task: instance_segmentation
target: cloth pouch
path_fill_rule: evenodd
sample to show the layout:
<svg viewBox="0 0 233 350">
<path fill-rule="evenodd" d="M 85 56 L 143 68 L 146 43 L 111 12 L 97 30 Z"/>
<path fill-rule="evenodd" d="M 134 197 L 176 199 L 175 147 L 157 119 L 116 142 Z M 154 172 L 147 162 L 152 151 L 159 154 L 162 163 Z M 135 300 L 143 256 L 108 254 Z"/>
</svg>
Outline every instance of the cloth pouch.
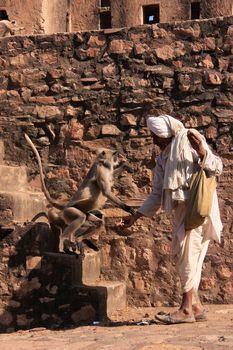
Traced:
<svg viewBox="0 0 233 350">
<path fill-rule="evenodd" d="M 185 231 L 197 228 L 204 223 L 206 217 L 210 215 L 212 205 L 213 197 L 214 192 L 217 184 L 215 176 L 208 177 L 204 169 L 205 162 L 206 158 L 206 154 L 200 168 L 200 169 L 195 172 L 192 176 L 190 185 L 188 201 L 187 202 L 187 209 L 185 217 Z"/>
</svg>

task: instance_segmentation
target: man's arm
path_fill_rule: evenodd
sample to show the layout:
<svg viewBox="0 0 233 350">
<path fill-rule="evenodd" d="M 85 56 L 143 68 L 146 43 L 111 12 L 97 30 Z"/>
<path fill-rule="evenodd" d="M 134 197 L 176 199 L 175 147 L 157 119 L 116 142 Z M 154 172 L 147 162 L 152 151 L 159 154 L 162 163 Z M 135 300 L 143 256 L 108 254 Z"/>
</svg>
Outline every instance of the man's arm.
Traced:
<svg viewBox="0 0 233 350">
<path fill-rule="evenodd" d="M 206 153 L 206 150 L 204 146 L 203 141 L 200 134 L 197 132 L 194 133 L 194 130 L 190 130 L 187 132 L 187 136 L 191 145 L 195 151 L 196 151 L 202 161 Z"/>
<path fill-rule="evenodd" d="M 163 168 L 161 162 L 161 158 L 160 156 L 157 160 L 156 166 L 154 170 L 152 189 L 151 193 L 149 195 L 138 210 L 137 210 L 135 214 L 131 216 L 129 216 L 123 219 L 123 228 L 127 228 L 133 225 L 139 218 L 144 217 L 148 217 L 152 218 L 156 211 L 160 208 L 161 204 L 162 191 L 163 185 L 163 179 L 164 173 Z"/>
<path fill-rule="evenodd" d="M 213 153 L 203 137 L 198 135 L 198 133 L 194 133 L 190 131 L 189 130 L 187 135 L 191 145 L 195 150 L 199 156 L 202 161 L 204 157 L 207 152 L 204 168 L 208 173 L 211 176 L 219 176 L 222 172 L 223 167 L 221 159 Z"/>
</svg>

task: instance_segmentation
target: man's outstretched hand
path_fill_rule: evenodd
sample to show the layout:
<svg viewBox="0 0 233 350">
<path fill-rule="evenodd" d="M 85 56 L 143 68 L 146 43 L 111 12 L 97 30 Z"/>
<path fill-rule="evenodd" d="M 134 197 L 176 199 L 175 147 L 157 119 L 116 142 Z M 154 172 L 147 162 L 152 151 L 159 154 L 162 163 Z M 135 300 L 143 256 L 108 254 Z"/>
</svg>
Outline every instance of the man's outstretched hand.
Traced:
<svg viewBox="0 0 233 350">
<path fill-rule="evenodd" d="M 143 216 L 141 213 L 137 212 L 133 215 L 131 215 L 123 218 L 121 223 L 120 225 L 122 229 L 123 227 L 123 229 L 131 227 L 139 218 Z"/>
</svg>

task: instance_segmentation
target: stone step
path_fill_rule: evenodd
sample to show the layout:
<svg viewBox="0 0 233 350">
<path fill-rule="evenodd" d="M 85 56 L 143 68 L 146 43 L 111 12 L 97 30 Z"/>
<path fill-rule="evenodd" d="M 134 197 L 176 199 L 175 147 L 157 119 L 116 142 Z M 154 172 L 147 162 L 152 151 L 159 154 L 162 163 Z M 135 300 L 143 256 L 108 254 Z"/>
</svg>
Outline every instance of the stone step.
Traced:
<svg viewBox="0 0 233 350">
<path fill-rule="evenodd" d="M 116 281 L 100 281 L 93 285 L 88 285 L 91 287 L 97 288 L 100 298 L 100 302 L 99 306 L 100 308 L 99 312 L 100 318 L 109 317 L 117 310 L 123 310 L 127 305 L 126 289 L 126 285 L 124 282 Z"/>
<path fill-rule="evenodd" d="M 20 191 L 27 190 L 28 188 L 27 174 L 26 167 L 22 166 L 18 167 L 14 166 L 0 165 L 0 176 L 1 180 L 0 185 L 0 191 L 8 192 L 9 191 Z"/>
<path fill-rule="evenodd" d="M 125 309 L 127 305 L 126 296 L 126 287 L 125 283 L 117 281 L 98 281 L 93 284 L 87 285 L 79 285 L 73 286 L 72 291 L 73 289 L 73 294 L 76 293 L 78 299 L 82 297 L 83 298 L 89 298 L 90 305 L 95 305 L 97 317 L 99 321 L 106 319 L 111 318 L 111 315 L 117 310 L 121 310 Z"/>
<path fill-rule="evenodd" d="M 100 252 L 90 251 L 89 251 L 85 253 L 85 256 L 83 260 L 79 259 L 78 263 L 79 265 L 79 273 L 76 279 L 77 282 L 89 285 L 89 284 L 94 283 L 99 280 L 101 271 L 101 267 Z"/>
<path fill-rule="evenodd" d="M 46 207 L 47 203 L 43 193 L 38 192 L 22 191 L 0 191 L 1 202 L 4 203 L 5 209 L 12 212 L 12 219 L 14 222 L 21 223 L 31 221 L 33 217 L 37 214 L 42 211 L 47 211 Z M 40 221 L 47 221 L 42 217 Z"/>
<path fill-rule="evenodd" d="M 92 305 L 96 311 L 99 321 L 112 316 L 110 315 L 118 309 L 124 309 L 126 306 L 126 287 L 125 283 L 117 281 L 106 281 L 100 280 L 100 253 L 94 252 L 86 251 L 83 260 L 79 256 L 62 253 L 46 252 L 44 256 L 48 264 L 53 266 L 63 272 L 64 280 L 71 289 L 72 291 L 72 300 L 77 299 L 77 303 L 81 302 Z"/>
<path fill-rule="evenodd" d="M 62 253 L 46 252 L 45 257 L 47 258 L 48 262 L 52 263 L 56 265 L 69 265 L 69 269 L 71 269 L 70 282 L 71 285 L 80 284 L 91 284 L 95 283 L 99 281 L 101 264 L 100 259 L 100 253 L 98 252 L 86 250 L 84 259 L 76 255 Z"/>
</svg>

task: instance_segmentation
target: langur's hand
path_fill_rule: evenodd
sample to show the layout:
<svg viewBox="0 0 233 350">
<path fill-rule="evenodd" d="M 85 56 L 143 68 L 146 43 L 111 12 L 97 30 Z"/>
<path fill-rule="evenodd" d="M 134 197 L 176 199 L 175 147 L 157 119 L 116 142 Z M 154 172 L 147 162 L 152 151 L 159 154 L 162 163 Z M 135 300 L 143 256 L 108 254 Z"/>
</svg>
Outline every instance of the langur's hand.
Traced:
<svg viewBox="0 0 233 350">
<path fill-rule="evenodd" d="M 143 216 L 144 215 L 136 211 L 137 212 L 133 215 L 125 217 L 122 220 L 121 226 L 124 230 L 124 228 L 128 228 L 132 226 L 139 218 Z"/>
<path fill-rule="evenodd" d="M 124 205 L 123 209 L 132 215 L 135 215 L 136 214 L 136 210 L 133 208 L 127 205 Z"/>
</svg>

